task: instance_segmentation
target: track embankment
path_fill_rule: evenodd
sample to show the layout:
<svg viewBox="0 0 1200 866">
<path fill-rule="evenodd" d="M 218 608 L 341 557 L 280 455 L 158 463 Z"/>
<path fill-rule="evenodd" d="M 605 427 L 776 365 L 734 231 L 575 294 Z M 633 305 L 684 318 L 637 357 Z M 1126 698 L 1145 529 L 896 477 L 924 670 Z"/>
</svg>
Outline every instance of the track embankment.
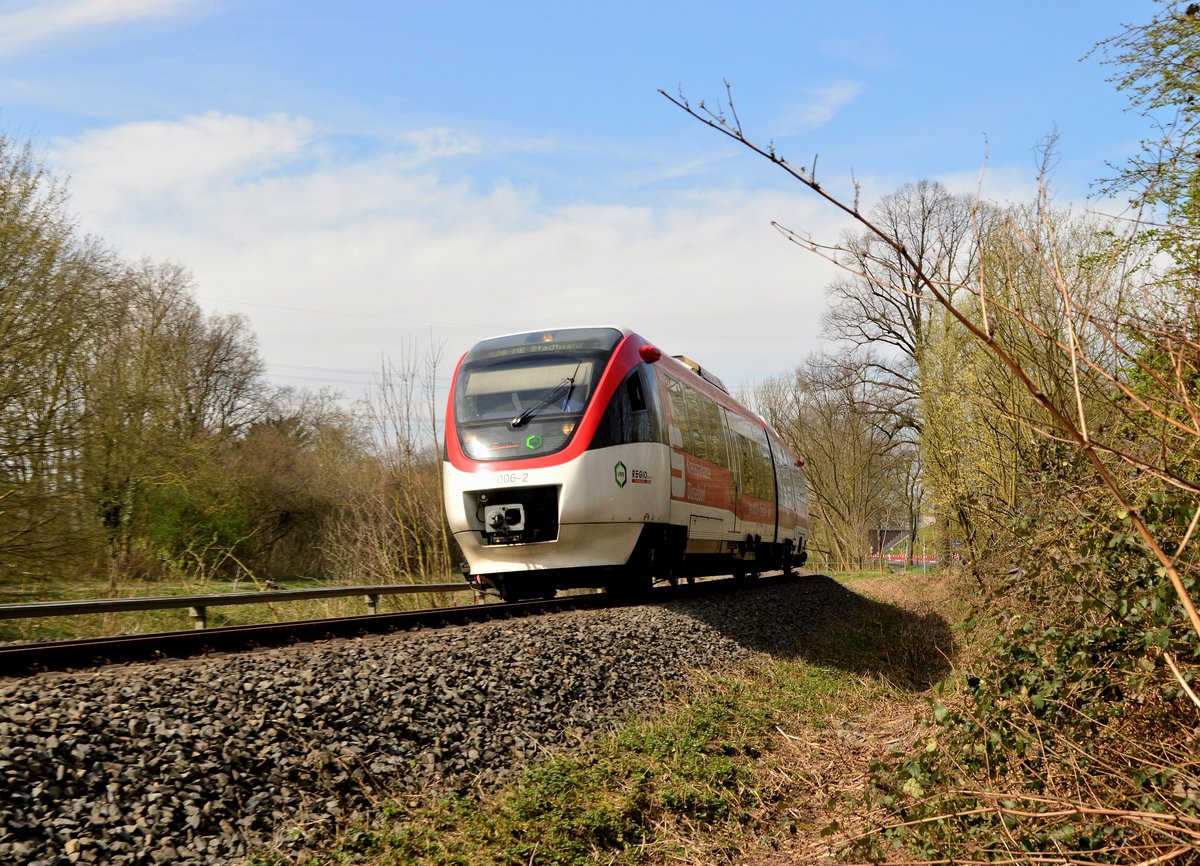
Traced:
<svg viewBox="0 0 1200 866">
<path fill-rule="evenodd" d="M 289 830 L 336 826 L 348 818 L 370 815 L 379 797 L 396 791 L 461 790 L 490 785 L 548 750 L 563 749 L 661 701 L 665 685 L 695 669 L 714 669 L 735 663 L 753 650 L 799 657 L 815 630 L 837 628 L 839 609 L 855 595 L 825 577 L 688 600 L 601 610 L 578 610 L 534 618 L 320 643 L 263 651 L 27 677 L 0 684 L 0 863 L 231 863 L 264 846 L 300 854 Z"/>
</svg>

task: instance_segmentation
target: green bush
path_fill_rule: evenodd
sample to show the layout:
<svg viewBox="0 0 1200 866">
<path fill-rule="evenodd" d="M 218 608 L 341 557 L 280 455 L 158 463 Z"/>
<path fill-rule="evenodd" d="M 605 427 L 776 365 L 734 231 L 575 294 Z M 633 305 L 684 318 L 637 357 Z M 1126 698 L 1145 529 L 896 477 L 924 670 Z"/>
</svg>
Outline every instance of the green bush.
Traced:
<svg viewBox="0 0 1200 866">
<path fill-rule="evenodd" d="M 1161 567 L 1130 528 L 1129 514 L 1115 513 L 1104 496 L 1054 480 L 1046 482 L 1015 531 L 1017 566 L 987 607 L 992 626 L 997 614 L 1004 626 L 976 648 L 974 661 L 940 687 L 933 710 L 933 730 L 917 752 L 875 768 L 875 797 L 895 818 L 882 840 L 865 845 L 877 856 L 885 844 L 900 844 L 921 855 L 1004 859 L 1036 853 L 1075 857 L 1071 862 L 1126 862 L 1124 851 L 1135 851 L 1134 861 L 1165 854 L 1182 844 L 1200 846 L 1200 762 L 1192 748 L 1197 709 L 1169 665 L 1171 659 L 1190 685 L 1189 666 L 1200 661 L 1200 643 Z M 1166 548 L 1181 543 L 1193 514 L 1188 498 L 1148 486 L 1139 513 Z M 1195 566 L 1189 562 L 1182 567 L 1189 592 L 1196 584 Z M 1148 823 L 1132 813 L 1164 815 L 1160 824 Z"/>
</svg>

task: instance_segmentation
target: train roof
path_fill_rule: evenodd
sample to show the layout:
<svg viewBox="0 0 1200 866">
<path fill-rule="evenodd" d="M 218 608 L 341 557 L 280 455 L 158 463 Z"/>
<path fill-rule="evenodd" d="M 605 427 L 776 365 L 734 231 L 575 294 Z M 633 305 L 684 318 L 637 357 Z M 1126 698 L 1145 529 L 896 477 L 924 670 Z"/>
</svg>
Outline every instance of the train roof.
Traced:
<svg viewBox="0 0 1200 866">
<path fill-rule="evenodd" d="M 623 337 L 636 336 L 650 344 L 647 338 L 629 328 L 611 324 L 595 324 L 593 325 L 571 325 L 558 328 L 545 328 L 520 331 L 488 337 L 476 344 L 495 341 L 502 341 L 512 338 L 535 334 L 552 334 L 564 331 L 593 331 L 612 330 L 621 333 Z M 728 395 L 729 390 L 718 376 L 686 355 L 678 354 L 669 356 L 682 364 L 704 380 Z"/>
<path fill-rule="evenodd" d="M 728 388 L 724 384 L 722 380 L 710 371 L 702 367 L 696 362 L 687 356 L 681 355 L 673 355 L 672 357 L 690 369 L 706 381 L 718 388 L 725 393 L 729 394 Z"/>
</svg>

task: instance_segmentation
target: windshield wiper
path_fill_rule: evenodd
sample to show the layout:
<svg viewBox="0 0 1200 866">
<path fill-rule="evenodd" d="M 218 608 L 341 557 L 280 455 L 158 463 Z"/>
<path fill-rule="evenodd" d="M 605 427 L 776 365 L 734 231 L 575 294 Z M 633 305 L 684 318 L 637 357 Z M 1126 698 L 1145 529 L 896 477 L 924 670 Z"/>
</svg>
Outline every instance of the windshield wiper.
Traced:
<svg viewBox="0 0 1200 866">
<path fill-rule="evenodd" d="M 559 398 L 563 398 L 565 403 L 572 391 L 577 376 L 584 361 L 578 361 L 571 375 L 562 379 L 554 389 L 542 399 L 522 412 L 517 416 L 511 419 L 509 423 L 510 428 L 515 430 L 527 423 L 532 417 Z"/>
<path fill-rule="evenodd" d="M 559 398 L 567 398 L 574 386 L 574 376 L 565 378 L 545 397 L 524 411 L 518 416 L 512 418 L 509 424 L 512 429 L 518 429 L 526 423 L 536 414 Z"/>
</svg>

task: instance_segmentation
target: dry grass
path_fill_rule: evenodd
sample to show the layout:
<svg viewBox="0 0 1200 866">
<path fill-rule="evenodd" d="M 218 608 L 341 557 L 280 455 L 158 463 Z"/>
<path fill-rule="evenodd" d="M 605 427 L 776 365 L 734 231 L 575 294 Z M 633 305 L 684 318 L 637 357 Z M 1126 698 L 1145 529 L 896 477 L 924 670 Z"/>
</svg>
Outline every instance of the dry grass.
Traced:
<svg viewBox="0 0 1200 866">
<path fill-rule="evenodd" d="M 929 732 L 927 694 L 899 688 L 876 677 L 844 692 L 832 725 L 816 724 L 798 717 L 788 727 L 780 726 L 772 754 L 760 764 L 759 772 L 763 787 L 776 792 L 775 809 L 768 822 L 774 832 L 742 839 L 737 856 L 729 861 L 750 866 L 796 866 L 806 864 L 845 862 L 840 853 L 851 840 L 868 833 L 888 817 L 864 804 L 874 762 L 909 751 Z M 937 616 L 950 623 L 960 623 L 969 612 L 968 594 L 961 591 L 961 578 L 952 572 L 909 573 L 857 578 L 851 583 L 855 592 L 916 615 L 904 622 L 920 622 L 925 616 Z M 901 636 L 899 644 L 914 639 L 919 647 L 920 636 Z M 937 652 L 927 646 L 918 652 Z"/>
<path fill-rule="evenodd" d="M 776 824 L 782 831 L 768 837 L 747 839 L 736 861 L 751 866 L 776 866 L 840 862 L 839 853 L 848 841 L 870 831 L 885 817 L 864 807 L 863 798 L 868 789 L 871 764 L 887 756 L 910 749 L 925 728 L 920 718 L 925 703 L 911 698 L 870 702 L 871 706 L 847 706 L 845 718 L 837 726 L 819 731 L 802 726 L 793 732 L 781 732 L 774 765 L 766 769 L 766 782 L 775 784 L 786 793 L 781 802 Z"/>
</svg>

